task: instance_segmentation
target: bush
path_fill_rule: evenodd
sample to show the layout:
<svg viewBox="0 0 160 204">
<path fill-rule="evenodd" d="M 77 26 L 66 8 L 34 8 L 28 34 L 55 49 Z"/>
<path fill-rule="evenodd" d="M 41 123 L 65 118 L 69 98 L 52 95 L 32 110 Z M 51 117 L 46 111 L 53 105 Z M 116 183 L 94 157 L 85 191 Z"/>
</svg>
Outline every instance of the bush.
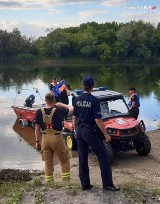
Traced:
<svg viewBox="0 0 160 204">
<path fill-rule="evenodd" d="M 16 57 L 16 61 L 21 62 L 33 62 L 35 60 L 35 56 L 33 54 L 27 53 L 21 53 L 23 54 L 18 54 Z"/>
</svg>

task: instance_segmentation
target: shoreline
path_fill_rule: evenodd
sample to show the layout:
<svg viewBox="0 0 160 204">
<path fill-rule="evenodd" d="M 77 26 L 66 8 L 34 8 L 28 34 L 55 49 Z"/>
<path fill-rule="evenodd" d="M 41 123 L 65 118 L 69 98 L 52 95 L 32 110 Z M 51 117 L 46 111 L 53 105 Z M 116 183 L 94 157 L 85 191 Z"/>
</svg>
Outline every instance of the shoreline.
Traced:
<svg viewBox="0 0 160 204">
<path fill-rule="evenodd" d="M 153 204 L 160 201 L 160 154 L 159 150 L 160 136 L 160 129 L 147 132 L 147 134 L 151 140 L 152 148 L 151 153 L 145 157 L 137 155 L 135 151 L 127 152 L 123 152 L 116 154 L 112 166 L 114 183 L 121 187 L 121 191 L 116 193 L 108 192 L 103 192 L 102 187 L 99 165 L 95 156 L 94 153 L 90 153 L 89 156 L 90 178 L 93 185 L 93 189 L 89 191 L 83 191 L 82 192 L 78 174 L 78 158 L 71 158 L 71 183 L 65 183 L 61 181 L 61 169 L 59 164 L 55 166 L 54 177 L 54 183 L 48 184 L 44 184 L 44 173 L 40 171 L 29 172 L 33 170 L 25 170 L 26 171 L 18 170 L 17 175 L 14 170 L 10 170 L 10 174 L 6 175 L 7 169 L 1 175 L 2 169 L 0 172 L 0 182 L 2 178 L 6 178 L 5 182 L 1 182 L 0 199 L 0 203 L 9 203 L 9 200 L 14 199 L 20 200 L 16 203 L 28 204 L 41 203 L 60 203 L 69 204 L 73 203 L 84 204 L 90 203 L 99 204 L 112 203 L 117 204 L 144 203 Z M 16 192 L 20 192 L 16 198 L 12 194 L 17 195 Z M 10 193 L 10 186 L 14 187 Z M 24 182 L 25 178 L 26 178 L 29 180 Z M 26 173 L 26 177 L 23 174 Z"/>
<path fill-rule="evenodd" d="M 5 63 L 0 63 L 1 66 L 13 66 L 11 65 L 20 66 L 36 66 L 34 65 L 43 66 L 76 66 L 78 65 L 83 67 L 84 66 L 88 66 L 88 62 L 93 66 L 102 66 L 113 65 L 111 66 L 120 65 L 128 65 L 133 66 L 131 65 L 137 66 L 146 65 L 150 65 L 150 66 L 154 65 L 158 66 L 160 63 L 159 57 L 158 59 L 155 63 L 155 61 L 145 62 L 129 61 L 125 60 L 114 62 L 103 62 L 98 59 L 94 58 L 78 58 L 74 57 L 76 58 L 64 58 L 56 59 L 50 58 L 52 59 L 39 59 L 39 58 L 34 61 L 26 62 L 15 62 L 13 61 Z"/>
</svg>

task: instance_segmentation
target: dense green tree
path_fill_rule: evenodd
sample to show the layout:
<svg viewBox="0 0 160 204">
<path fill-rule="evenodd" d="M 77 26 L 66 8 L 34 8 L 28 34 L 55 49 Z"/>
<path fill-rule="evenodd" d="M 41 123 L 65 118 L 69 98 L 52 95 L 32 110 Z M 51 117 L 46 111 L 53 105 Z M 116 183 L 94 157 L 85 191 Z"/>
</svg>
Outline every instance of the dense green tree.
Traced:
<svg viewBox="0 0 160 204">
<path fill-rule="evenodd" d="M 99 56 L 102 61 L 111 61 L 111 53 L 112 51 L 110 46 L 105 43 L 103 43 L 99 45 L 98 44 L 97 49 L 98 47 L 97 52 Z"/>
<path fill-rule="evenodd" d="M 10 37 L 9 33 L 5 30 L 5 31 L 0 30 L 0 56 L 1 62 L 3 62 L 7 60 L 7 56 L 9 55 L 10 49 L 11 48 L 10 45 Z"/>
<path fill-rule="evenodd" d="M 133 30 L 132 25 L 127 25 L 123 27 L 117 32 L 117 36 L 122 45 L 122 46 L 124 50 L 124 54 L 126 57 L 129 56 L 130 51 L 131 53 L 130 47 L 131 49 L 131 41 L 133 34 L 132 35 Z"/>
<path fill-rule="evenodd" d="M 157 26 L 157 29 L 154 33 L 154 54 L 158 56 L 160 56 L 160 24 L 158 28 Z"/>
<path fill-rule="evenodd" d="M 69 37 L 67 33 L 66 33 L 61 29 L 56 29 L 56 30 L 48 34 L 48 35 L 44 40 L 43 45 L 42 43 L 43 48 L 43 52 L 46 56 L 58 58 L 63 57 L 63 54 L 65 54 L 66 49 L 70 47 L 70 43 L 69 45 L 68 40 Z"/>
<path fill-rule="evenodd" d="M 40 37 L 36 40 L 31 37 L 22 36 L 22 35 L 18 28 L 14 28 L 12 32 L 0 30 L 0 62 L 17 61 L 23 62 L 26 61 L 33 61 L 36 57 L 41 58 L 53 58 L 82 57 L 90 57 L 99 59 L 105 62 L 116 62 L 124 60 L 129 60 L 139 62 L 152 62 L 160 56 L 160 23 L 155 27 L 149 23 L 145 23 L 141 21 L 132 21 L 125 24 L 122 23 L 112 22 L 101 23 L 101 24 L 94 22 L 83 23 L 78 27 L 72 27 L 61 29 L 48 29 L 48 33 L 46 37 Z"/>
<path fill-rule="evenodd" d="M 80 34 L 80 38 L 78 43 L 78 47 L 80 51 L 80 53 L 82 53 L 84 55 L 89 56 L 95 52 L 96 44 L 96 37 L 94 37 L 90 32 L 86 32 L 85 30 L 85 32 Z"/>
<path fill-rule="evenodd" d="M 126 26 L 121 27 L 121 29 L 117 32 L 117 36 L 123 47 L 125 56 L 131 58 L 129 57 L 134 57 L 139 59 L 143 61 L 147 61 L 150 60 L 154 53 L 154 34 L 155 30 L 154 26 L 149 23 L 145 23 L 141 21 L 137 21 L 139 22 L 132 22 L 129 24 L 124 25 Z"/>
<path fill-rule="evenodd" d="M 12 32 L 8 33 L 10 32 L 0 30 L 0 58 L 1 62 L 6 62 L 11 61 L 14 59 L 18 59 L 19 61 L 23 60 L 20 57 L 23 53 L 23 57 L 25 54 L 25 58 L 29 58 L 27 57 L 30 56 L 30 62 L 31 60 L 31 55 L 32 55 L 36 54 L 35 49 L 33 42 L 34 40 L 31 38 L 27 38 L 26 36 L 22 36 L 21 33 L 18 29 L 19 28 L 14 28 Z M 19 57 L 17 57 L 18 55 Z M 24 60 L 24 57 L 23 59 Z"/>
</svg>

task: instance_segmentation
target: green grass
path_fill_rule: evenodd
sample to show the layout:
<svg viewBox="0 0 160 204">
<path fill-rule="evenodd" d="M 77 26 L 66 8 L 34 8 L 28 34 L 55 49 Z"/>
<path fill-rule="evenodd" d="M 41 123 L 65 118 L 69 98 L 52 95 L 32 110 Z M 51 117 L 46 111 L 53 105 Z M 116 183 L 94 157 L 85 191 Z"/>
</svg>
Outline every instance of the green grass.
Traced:
<svg viewBox="0 0 160 204">
<path fill-rule="evenodd" d="M 79 185 L 72 183 L 57 182 L 54 182 L 50 183 L 46 183 L 45 186 L 50 187 L 56 189 L 58 189 L 63 188 L 64 190 L 73 189 L 78 189 L 79 187 Z"/>
<path fill-rule="evenodd" d="M 41 193 L 40 189 L 37 189 L 35 193 L 35 204 L 41 204 L 42 202 L 42 191 Z"/>
<path fill-rule="evenodd" d="M 29 186 L 28 183 L 22 182 L 14 183 L 8 182 L 1 184 L 0 189 L 0 204 L 4 197 L 5 203 L 7 204 L 17 204 L 21 202 L 22 195 L 24 191 L 33 192 L 34 190 L 35 204 L 39 204 L 43 203 L 42 198 L 43 192 L 48 190 L 49 189 L 61 189 L 65 190 L 66 194 L 70 196 L 75 196 L 77 195 L 80 188 L 79 184 L 60 182 L 50 182 L 46 184 L 42 183 L 40 178 L 34 178 L 33 181 L 32 186 Z M 151 203 L 156 200 L 156 202 L 160 200 L 160 186 L 159 188 L 155 188 L 149 185 L 149 184 L 142 180 L 138 181 L 140 182 L 131 182 L 125 183 L 121 185 L 122 192 L 124 193 L 126 198 L 130 204 L 136 204 Z"/>
<path fill-rule="evenodd" d="M 4 196 L 9 192 L 12 187 L 13 186 L 9 183 L 3 183 L 0 188 L 0 196 Z"/>
<path fill-rule="evenodd" d="M 153 194 L 154 194 L 160 197 L 160 187 L 158 188 L 153 190 Z"/>
<path fill-rule="evenodd" d="M 28 186 L 27 185 L 25 182 L 21 182 L 15 183 L 5 182 L 7 183 L 3 183 L 0 188 L 0 196 L 4 196 L 9 195 L 13 193 L 22 189 L 24 189 Z"/>
<path fill-rule="evenodd" d="M 63 187 L 63 184 L 62 183 L 54 182 L 47 182 L 49 183 L 45 183 L 44 186 L 47 187 L 55 189 L 59 189 Z"/>
<path fill-rule="evenodd" d="M 147 184 L 145 181 L 140 181 L 136 183 L 130 182 L 126 183 L 121 185 L 121 187 L 125 195 L 128 200 L 129 203 L 138 204 L 149 203 L 153 201 L 153 200 L 158 201 L 159 198 L 160 200 L 160 188 L 157 188 L 155 189 Z"/>
<path fill-rule="evenodd" d="M 80 186 L 78 184 L 70 183 L 63 186 L 63 188 L 67 190 L 67 189 L 71 189 L 75 190 L 80 188 Z"/>
<path fill-rule="evenodd" d="M 7 204 L 18 204 L 20 202 L 21 198 L 22 190 L 20 192 L 18 191 L 12 194 L 11 198 L 8 200 Z"/>
<path fill-rule="evenodd" d="M 41 186 L 42 186 L 42 184 L 41 179 L 37 178 L 34 178 L 33 181 L 33 185 L 38 187 Z"/>
<path fill-rule="evenodd" d="M 8 204 L 18 204 L 20 202 L 22 193 L 23 193 L 23 191 L 27 189 L 27 184 L 25 182 L 21 182 L 15 183 L 8 182 L 1 184 L 0 189 L 0 199 L 4 197 L 7 201 L 5 202 Z"/>
<path fill-rule="evenodd" d="M 12 183 L 8 182 L 7 183 L 3 183 L 0 188 L 0 198 L 2 197 L 6 197 L 7 199 L 7 204 L 18 204 L 21 198 L 22 191 L 23 192 L 27 187 L 27 186 L 25 182 Z"/>
<path fill-rule="evenodd" d="M 154 199 L 156 201 L 160 202 L 160 187 L 155 189 L 154 188 L 152 195 L 152 199 Z"/>
<path fill-rule="evenodd" d="M 138 183 L 134 183 L 130 182 L 128 183 L 126 183 L 121 186 L 121 187 L 125 194 L 127 198 L 130 203 L 134 203 L 141 204 L 146 202 L 147 198 L 147 193 L 148 195 L 147 190 L 145 185 L 146 184 L 142 182 Z"/>
</svg>

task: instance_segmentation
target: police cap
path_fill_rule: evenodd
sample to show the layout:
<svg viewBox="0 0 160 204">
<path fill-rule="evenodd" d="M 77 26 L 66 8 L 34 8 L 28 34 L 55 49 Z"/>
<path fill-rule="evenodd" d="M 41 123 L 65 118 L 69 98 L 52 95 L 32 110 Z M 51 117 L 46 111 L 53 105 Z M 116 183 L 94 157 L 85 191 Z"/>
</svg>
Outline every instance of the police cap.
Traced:
<svg viewBox="0 0 160 204">
<path fill-rule="evenodd" d="M 82 84 L 85 86 L 89 86 L 90 87 L 94 85 L 94 80 L 92 76 L 84 76 L 83 81 L 82 79 Z"/>
</svg>

